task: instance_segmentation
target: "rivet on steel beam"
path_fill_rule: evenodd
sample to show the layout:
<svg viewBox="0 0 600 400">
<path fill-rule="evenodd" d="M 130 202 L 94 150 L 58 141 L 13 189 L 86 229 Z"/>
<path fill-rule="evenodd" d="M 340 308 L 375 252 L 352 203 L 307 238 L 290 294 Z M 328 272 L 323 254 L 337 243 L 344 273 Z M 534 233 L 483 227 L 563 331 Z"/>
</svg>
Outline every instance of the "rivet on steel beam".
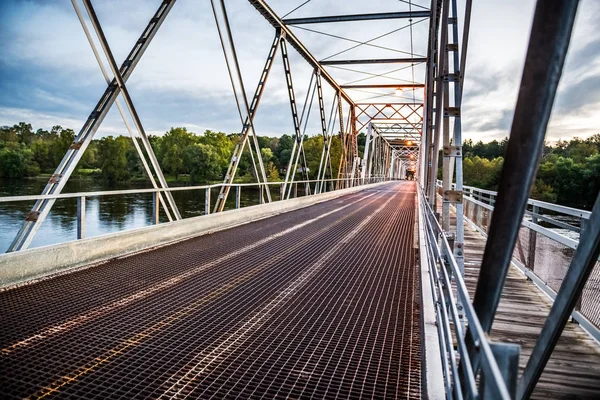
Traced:
<svg viewBox="0 0 600 400">
<path fill-rule="evenodd" d="M 40 214 L 40 212 L 38 211 L 30 211 L 26 216 L 26 221 L 34 222 L 37 221 Z"/>
<path fill-rule="evenodd" d="M 51 184 L 57 183 L 59 182 L 62 176 L 62 174 L 54 174 L 50 177 L 49 182 L 49 183 L 53 183 Z"/>
<path fill-rule="evenodd" d="M 449 157 L 460 157 L 462 150 L 461 146 L 444 146 L 443 148 L 443 152 L 444 156 Z"/>
<path fill-rule="evenodd" d="M 460 117 L 460 107 L 448 107 L 444 109 L 444 116 L 455 117 Z"/>
<path fill-rule="evenodd" d="M 461 203 L 462 203 L 463 199 L 463 193 L 462 191 L 450 190 L 445 190 L 443 196 L 444 202 Z"/>
<path fill-rule="evenodd" d="M 443 81 L 446 82 L 458 82 L 459 80 L 459 74 L 458 72 L 456 73 L 451 73 L 443 76 Z"/>
</svg>

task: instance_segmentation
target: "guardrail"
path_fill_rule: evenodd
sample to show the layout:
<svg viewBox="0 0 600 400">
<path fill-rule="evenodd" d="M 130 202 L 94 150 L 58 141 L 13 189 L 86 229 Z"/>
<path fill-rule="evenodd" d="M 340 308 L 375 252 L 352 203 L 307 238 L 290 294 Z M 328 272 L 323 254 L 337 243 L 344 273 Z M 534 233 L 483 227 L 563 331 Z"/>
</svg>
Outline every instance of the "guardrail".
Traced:
<svg viewBox="0 0 600 400">
<path fill-rule="evenodd" d="M 228 186 L 235 189 L 234 209 L 242 208 L 241 199 L 241 192 L 243 188 L 258 188 L 258 203 L 263 205 L 265 188 L 279 186 L 279 200 L 285 198 L 281 194 L 285 181 L 280 182 L 252 183 L 235 183 L 229 184 L 223 183 L 193 186 L 162 188 L 134 189 L 70 193 L 65 193 L 53 195 L 32 195 L 0 197 L 0 204 L 5 203 L 28 202 L 51 199 L 77 199 L 76 223 L 77 239 L 85 239 L 85 231 L 86 199 L 93 197 L 122 196 L 136 194 L 152 194 L 152 224 L 160 224 L 160 193 L 168 192 L 197 191 L 204 191 L 204 215 L 211 214 L 211 189 L 224 187 Z M 302 196 L 334 191 L 344 188 L 358 186 L 356 182 L 361 181 L 360 185 L 364 185 L 389 180 L 386 176 L 375 176 L 370 178 L 361 179 L 353 178 L 345 178 L 318 180 L 312 180 L 294 181 L 288 184 L 294 185 L 291 192 L 291 197 Z M 299 191 L 298 186 L 304 189 Z"/>
<path fill-rule="evenodd" d="M 536 200 L 529 199 L 525 216 L 522 222 L 512 260 L 513 264 L 553 300 L 561 285 L 579 241 L 579 235 L 586 222 L 590 218 L 591 212 Z M 596 339 L 600 341 L 600 262 L 598 262 L 592 272 L 572 315 L 573 320 L 577 322 Z M 464 186 L 463 195 L 463 214 L 469 224 L 486 237 L 494 208 L 497 192 Z M 438 180 L 438 190 L 441 190 L 441 182 Z"/>
<path fill-rule="evenodd" d="M 426 257 L 429 264 L 430 278 L 433 300 L 436 311 L 436 322 L 439 338 L 446 395 L 449 399 L 477 398 L 492 399 L 512 399 L 516 391 L 516 383 L 520 346 L 512 344 L 492 343 L 482 328 L 473 306 L 464 280 L 454 257 L 453 252 L 433 211 L 426 200 L 421 187 L 419 187 L 419 218 L 425 231 L 427 253 Z M 467 336 L 475 343 L 476 353 L 473 359 L 469 354 L 467 348 Z M 469 328 L 465 329 L 464 321 L 459 317 L 459 307 L 463 307 L 463 312 Z"/>
</svg>

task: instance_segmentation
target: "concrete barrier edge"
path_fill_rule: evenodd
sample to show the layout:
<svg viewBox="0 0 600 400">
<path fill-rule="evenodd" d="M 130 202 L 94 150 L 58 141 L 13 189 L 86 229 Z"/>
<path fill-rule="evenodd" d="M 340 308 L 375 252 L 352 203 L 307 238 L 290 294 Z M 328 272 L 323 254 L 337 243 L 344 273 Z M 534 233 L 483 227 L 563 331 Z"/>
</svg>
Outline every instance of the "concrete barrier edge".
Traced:
<svg viewBox="0 0 600 400">
<path fill-rule="evenodd" d="M 138 252 L 211 233 L 309 206 L 363 190 L 384 185 L 390 182 L 380 182 L 341 190 L 249 207 L 177 221 L 69 242 L 0 255 L 0 287 L 8 287 L 90 265 L 94 265 L 114 258 L 127 256 Z"/>
</svg>

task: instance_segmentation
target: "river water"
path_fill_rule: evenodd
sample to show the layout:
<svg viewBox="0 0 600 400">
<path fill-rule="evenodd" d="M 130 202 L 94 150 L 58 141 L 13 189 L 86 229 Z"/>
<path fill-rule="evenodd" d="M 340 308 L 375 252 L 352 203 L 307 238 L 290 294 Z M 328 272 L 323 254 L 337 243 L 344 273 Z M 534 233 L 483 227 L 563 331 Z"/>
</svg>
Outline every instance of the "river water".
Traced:
<svg viewBox="0 0 600 400">
<path fill-rule="evenodd" d="M 142 194 L 117 195 L 86 198 L 86 211 L 85 238 L 147 226 L 152 224 L 152 193 Z M 76 239 L 76 221 L 77 203 L 76 199 L 58 199 L 29 247 L 36 247 L 59 243 Z M 16 202 L 12 203 L 0 203 L 0 253 L 6 251 L 31 208 L 35 202 Z M 205 190 L 199 190 L 172 192 L 183 219 L 204 214 Z M 147 183 L 130 183 L 110 187 L 99 180 L 71 178 L 62 193 L 67 193 L 150 188 Z M 24 179 L 22 180 L 0 180 L 0 196 L 39 195 L 46 184 L 46 179 Z M 241 207 L 258 204 L 258 189 L 250 187 L 242 187 L 240 199 Z M 234 208 L 235 195 L 232 189 L 226 204 L 226 209 Z M 212 207 L 219 192 L 219 188 L 213 188 L 211 191 Z M 272 199 L 278 200 L 278 190 L 272 190 Z M 161 211 L 161 222 L 169 221 Z"/>
</svg>

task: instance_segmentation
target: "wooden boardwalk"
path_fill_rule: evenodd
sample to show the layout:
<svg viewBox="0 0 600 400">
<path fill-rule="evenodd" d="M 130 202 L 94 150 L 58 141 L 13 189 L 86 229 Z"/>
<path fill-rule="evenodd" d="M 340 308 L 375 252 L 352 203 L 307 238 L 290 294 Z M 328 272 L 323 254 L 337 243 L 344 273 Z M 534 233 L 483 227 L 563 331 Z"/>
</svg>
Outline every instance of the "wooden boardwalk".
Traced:
<svg viewBox="0 0 600 400">
<path fill-rule="evenodd" d="M 557 346 L 544 371 L 532 396 L 533 399 L 600 399 L 600 346 L 578 324 L 569 322 L 564 330 Z M 511 266 L 498 310 L 492 329 L 491 337 L 494 341 L 515 343 L 521 345 L 520 369 L 522 373 L 552 305 L 551 301 L 533 282 L 529 280 L 515 267 Z M 472 298 L 474 294 L 486 241 L 484 237 L 467 223 L 465 223 L 465 277 L 467 286 Z"/>
</svg>

